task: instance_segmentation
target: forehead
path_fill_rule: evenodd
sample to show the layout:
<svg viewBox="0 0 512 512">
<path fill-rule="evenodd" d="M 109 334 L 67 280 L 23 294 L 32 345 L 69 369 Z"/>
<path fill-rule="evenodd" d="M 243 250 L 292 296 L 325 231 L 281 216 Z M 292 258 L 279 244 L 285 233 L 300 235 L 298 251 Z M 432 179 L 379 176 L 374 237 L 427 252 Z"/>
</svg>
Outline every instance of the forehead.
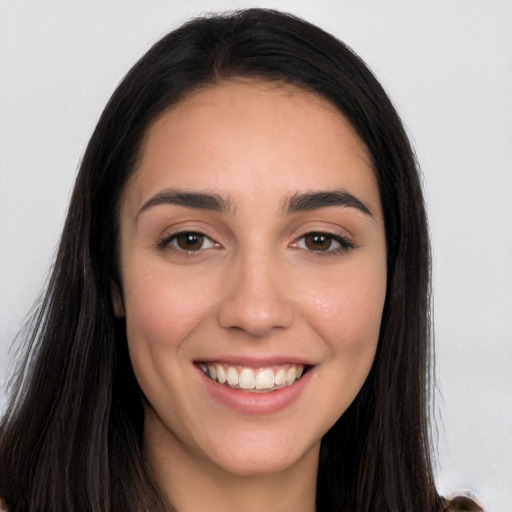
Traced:
<svg viewBox="0 0 512 512">
<path fill-rule="evenodd" d="M 264 190 L 290 195 L 297 189 L 359 188 L 364 183 L 373 187 L 372 194 L 376 194 L 376 185 L 369 155 L 365 145 L 350 124 L 335 106 L 318 95 L 287 84 L 245 80 L 234 80 L 218 85 L 197 90 L 159 117 L 148 130 L 138 168 L 128 188 L 139 202 L 167 187 L 173 186 L 195 189 L 225 189 L 229 193 Z"/>
</svg>

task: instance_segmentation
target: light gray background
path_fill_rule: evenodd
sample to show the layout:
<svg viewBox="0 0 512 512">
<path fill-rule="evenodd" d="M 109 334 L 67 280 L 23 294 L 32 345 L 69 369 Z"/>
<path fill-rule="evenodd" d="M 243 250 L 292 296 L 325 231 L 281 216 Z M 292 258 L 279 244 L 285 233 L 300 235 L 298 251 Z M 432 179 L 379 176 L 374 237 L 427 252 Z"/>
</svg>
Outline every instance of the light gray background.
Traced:
<svg viewBox="0 0 512 512">
<path fill-rule="evenodd" d="M 366 60 L 391 95 L 408 129 L 424 173 L 434 252 L 435 322 L 439 389 L 436 404 L 440 411 L 438 482 L 443 494 L 470 488 L 480 496 L 490 512 L 510 512 L 512 504 L 512 264 L 512 2 L 503 0 L 384 1 L 304 0 L 245 1 L 241 0 L 141 1 L 114 0 L 64 2 L 0 0 L 0 389 L 4 386 L 9 346 L 44 281 L 59 236 L 78 162 L 102 109 L 119 80 L 140 55 L 163 34 L 191 16 L 202 12 L 259 5 L 287 10 L 304 17 L 342 38 Z M 6 400 L 0 391 L 0 409 Z"/>
</svg>

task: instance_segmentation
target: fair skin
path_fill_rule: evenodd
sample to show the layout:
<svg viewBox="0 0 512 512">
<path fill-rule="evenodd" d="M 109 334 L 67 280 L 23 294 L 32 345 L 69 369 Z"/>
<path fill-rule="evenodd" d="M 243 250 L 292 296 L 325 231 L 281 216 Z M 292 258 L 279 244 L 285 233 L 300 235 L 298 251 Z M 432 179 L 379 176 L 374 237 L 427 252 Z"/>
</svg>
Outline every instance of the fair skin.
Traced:
<svg viewBox="0 0 512 512">
<path fill-rule="evenodd" d="M 369 372 L 376 350 L 386 287 L 386 247 L 379 193 L 366 148 L 344 117 L 326 100 L 291 86 L 239 79 L 196 91 L 163 115 L 150 128 L 138 169 L 124 191 L 120 209 L 122 297 L 115 300 L 116 313 L 126 318 L 127 339 L 134 372 L 145 398 L 144 454 L 161 487 L 179 512 L 208 511 L 313 511 L 320 440 L 355 398 Z"/>
</svg>

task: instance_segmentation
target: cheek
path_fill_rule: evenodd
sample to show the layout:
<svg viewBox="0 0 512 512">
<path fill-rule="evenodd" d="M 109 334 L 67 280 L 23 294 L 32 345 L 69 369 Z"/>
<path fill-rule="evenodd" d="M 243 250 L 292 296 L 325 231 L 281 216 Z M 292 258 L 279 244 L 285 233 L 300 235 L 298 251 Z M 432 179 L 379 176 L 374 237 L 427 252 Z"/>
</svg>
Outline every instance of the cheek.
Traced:
<svg viewBox="0 0 512 512">
<path fill-rule="evenodd" d="M 179 273 L 166 271 L 155 266 L 149 270 L 131 274 L 131 278 L 125 285 L 124 296 L 126 312 L 127 338 L 130 346 L 140 344 L 163 348 L 180 345 L 190 332 L 194 330 L 203 320 L 211 308 L 214 294 L 212 287 L 204 286 L 198 289 L 197 280 L 194 276 L 188 276 L 186 272 Z"/>
<path fill-rule="evenodd" d="M 187 342 L 189 335 L 203 323 L 211 310 L 213 289 L 209 287 L 197 288 L 198 281 L 185 272 L 170 272 L 168 266 L 152 261 L 150 265 L 131 266 L 134 271 L 125 273 L 124 296 L 127 341 L 133 370 L 143 392 L 148 398 L 158 396 L 166 396 L 169 401 L 174 400 L 169 395 L 169 375 L 180 376 L 183 368 L 182 362 L 187 359 Z"/>
<path fill-rule="evenodd" d="M 340 270 L 321 282 L 314 288 L 315 292 L 311 294 L 311 314 L 314 318 L 314 323 L 321 332 L 333 350 L 342 349 L 352 352 L 356 352 L 369 350 L 374 351 L 377 345 L 386 290 L 386 277 L 385 266 L 380 263 L 374 266 L 362 265 Z"/>
</svg>

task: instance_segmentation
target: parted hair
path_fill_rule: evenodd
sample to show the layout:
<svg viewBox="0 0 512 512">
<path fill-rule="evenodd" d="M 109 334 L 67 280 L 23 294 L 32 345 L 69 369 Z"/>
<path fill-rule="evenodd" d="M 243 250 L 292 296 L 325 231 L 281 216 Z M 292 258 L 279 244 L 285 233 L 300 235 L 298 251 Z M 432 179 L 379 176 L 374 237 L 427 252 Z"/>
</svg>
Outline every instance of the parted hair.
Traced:
<svg viewBox="0 0 512 512">
<path fill-rule="evenodd" d="M 144 417 L 141 394 L 128 357 L 124 320 L 115 318 L 111 297 L 112 285 L 122 290 L 119 265 L 119 203 L 123 190 L 136 168 L 145 136 L 152 122 L 192 91 L 240 77 L 291 84 L 326 98 L 345 116 L 367 147 L 380 192 L 386 235 L 388 285 L 377 352 L 369 376 L 353 403 L 322 440 L 317 483 L 317 510 L 327 512 L 440 512 L 445 505 L 435 488 L 430 454 L 429 415 L 431 339 L 430 332 L 430 252 L 426 215 L 416 160 L 396 110 L 376 78 L 359 57 L 343 43 L 316 26 L 288 14 L 259 8 L 195 18 L 158 41 L 132 68 L 118 86 L 104 110 L 83 156 L 49 283 L 23 337 L 25 351 L 12 384 L 9 406 L 0 424 L 0 493 L 11 511 L 172 511 L 172 497 L 164 497 L 146 466 L 140 449 Z"/>
</svg>

